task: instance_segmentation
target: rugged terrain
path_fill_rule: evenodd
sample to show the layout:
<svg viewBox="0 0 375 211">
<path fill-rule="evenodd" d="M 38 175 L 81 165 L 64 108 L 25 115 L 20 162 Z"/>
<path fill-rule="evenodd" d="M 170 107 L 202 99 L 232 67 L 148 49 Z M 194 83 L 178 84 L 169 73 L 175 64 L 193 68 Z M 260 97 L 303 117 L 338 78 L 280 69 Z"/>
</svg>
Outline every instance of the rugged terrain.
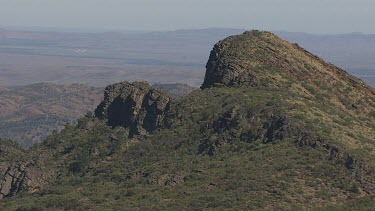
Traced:
<svg viewBox="0 0 375 211">
<path fill-rule="evenodd" d="M 79 84 L 72 84 L 68 85 L 45 83 L 5 88 L 0 88 L 0 137 L 12 139 L 22 146 L 27 148 L 42 141 L 54 130 L 59 131 L 63 128 L 66 123 L 75 123 L 78 118 L 89 112 L 93 112 L 96 107 L 102 99 L 102 93 L 104 89 L 100 88 L 91 87 Z M 166 91 L 176 98 L 188 95 L 194 88 L 181 84 L 158 84 L 153 87 Z"/>
<path fill-rule="evenodd" d="M 306 51 L 299 46 L 288 42 L 269 32 L 251 31 L 241 35 L 229 37 L 217 43 L 211 53 L 202 87 L 179 99 L 173 99 L 169 94 L 154 89 L 145 82 L 124 82 L 108 86 L 103 100 L 97 108 L 94 115 L 89 114 L 78 120 L 77 125 L 68 125 L 59 133 L 52 134 L 44 142 L 33 147 L 20 157 L 5 159 L 2 163 L 3 180 L 0 191 L 4 198 L 0 202 L 0 208 L 29 210 L 86 209 L 101 210 L 105 208 L 133 210 L 198 209 L 251 209 L 275 210 L 328 209 L 345 210 L 362 209 L 373 210 L 375 206 L 375 91 L 362 81 Z M 11 151 L 20 150 L 9 141 L 2 141 Z"/>
</svg>

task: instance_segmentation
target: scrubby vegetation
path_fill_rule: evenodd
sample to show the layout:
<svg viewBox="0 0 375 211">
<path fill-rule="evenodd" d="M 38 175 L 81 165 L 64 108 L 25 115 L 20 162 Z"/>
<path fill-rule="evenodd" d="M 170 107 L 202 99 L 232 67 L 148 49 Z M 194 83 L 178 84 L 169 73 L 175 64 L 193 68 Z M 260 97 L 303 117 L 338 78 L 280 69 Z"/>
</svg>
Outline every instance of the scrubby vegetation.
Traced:
<svg viewBox="0 0 375 211">
<path fill-rule="evenodd" d="M 285 69 L 267 65 L 257 69 L 251 79 L 238 79 L 244 72 L 233 70 L 236 59 L 222 61 L 212 57 L 223 71 L 223 63 L 232 68 L 221 84 L 208 73 L 203 90 L 195 90 L 186 97 L 171 101 L 161 91 L 153 92 L 146 83 L 121 83 L 109 86 L 106 90 L 106 97 L 96 115 L 89 114 L 78 120 L 77 125 L 67 125 L 62 132 L 52 134 L 42 143 L 32 147 L 25 159 L 35 161 L 29 168 L 40 169 L 46 179 L 38 186 L 30 185 L 29 190 L 39 187 L 38 191 L 20 191 L 18 195 L 0 200 L 0 208 L 12 210 L 56 210 L 60 209 L 75 210 L 103 210 L 107 209 L 122 210 L 222 210 L 228 209 L 241 210 L 301 210 L 305 209 L 330 210 L 374 209 L 375 180 L 374 163 L 375 118 L 371 114 L 374 104 L 374 93 L 357 82 L 346 80 L 347 76 L 332 66 L 327 66 L 316 58 L 307 65 L 317 65 L 325 69 L 318 70 L 325 77 L 334 72 L 337 82 L 332 84 L 315 82 L 314 77 L 298 79 L 296 72 L 286 81 Z M 119 116 L 107 115 L 115 101 L 115 111 L 124 112 L 118 105 L 126 108 L 126 124 L 110 124 L 113 117 L 117 120 Z M 239 38 L 242 42 L 247 42 L 246 36 L 256 39 L 276 39 L 273 35 L 256 31 Z M 296 48 L 290 56 L 297 55 L 296 63 L 307 56 L 312 56 Z M 349 103 L 362 102 L 350 108 L 339 100 L 344 89 Z M 269 45 L 263 44 L 254 57 L 256 61 L 264 59 L 263 50 Z M 151 123 L 155 126 L 143 133 L 132 133 L 134 125 L 138 131 Z M 283 41 L 271 40 L 281 48 L 290 45 Z M 231 38 L 222 45 L 228 47 L 235 38 Z M 267 60 L 279 62 L 280 57 L 275 56 Z M 248 58 L 245 63 L 249 64 L 254 61 Z M 247 49 L 238 49 L 243 52 Z"/>
<path fill-rule="evenodd" d="M 77 126 L 68 126 L 61 133 L 50 136 L 43 144 L 36 146 L 33 150 L 36 157 L 47 149 L 52 151 L 51 155 L 46 155 L 41 161 L 45 167 L 57 169 L 57 180 L 33 195 L 20 195 L 13 199 L 0 202 L 5 209 L 26 208 L 53 209 L 57 208 L 76 209 L 102 209 L 109 207 L 116 209 L 201 209 L 205 208 L 222 209 L 229 207 L 236 209 L 300 209 L 308 207 L 325 206 L 332 204 L 341 204 L 342 200 L 359 198 L 364 194 L 358 182 L 340 161 L 330 161 L 324 149 L 309 147 L 297 147 L 293 138 L 285 131 L 268 137 L 267 131 L 261 132 L 265 119 L 262 115 L 277 115 L 289 110 L 284 103 L 288 98 L 288 93 L 274 89 L 252 89 L 221 88 L 209 90 L 198 91 L 179 101 L 174 105 L 173 120 L 169 123 L 171 129 L 162 129 L 141 140 L 127 138 L 127 130 L 120 127 L 113 129 L 90 115 L 80 119 Z M 226 115 L 234 110 L 239 115 Z M 287 136 L 281 139 L 279 135 Z"/>
</svg>

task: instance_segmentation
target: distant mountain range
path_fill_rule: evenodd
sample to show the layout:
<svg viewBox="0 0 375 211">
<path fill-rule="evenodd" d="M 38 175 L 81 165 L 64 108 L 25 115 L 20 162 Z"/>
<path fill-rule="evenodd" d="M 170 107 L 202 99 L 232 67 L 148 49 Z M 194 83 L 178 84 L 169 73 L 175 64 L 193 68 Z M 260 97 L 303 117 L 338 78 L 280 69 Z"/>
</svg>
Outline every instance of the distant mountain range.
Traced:
<svg viewBox="0 0 375 211">
<path fill-rule="evenodd" d="M 68 85 L 62 85 L 46 83 L 39 83 L 30 85 L 13 87 L 6 89 L 0 89 L 0 137 L 5 138 L 10 138 L 14 140 L 24 147 L 29 147 L 36 143 L 41 142 L 49 134 L 54 130 L 58 131 L 62 129 L 66 123 L 75 123 L 78 118 L 89 112 L 93 111 L 102 98 L 102 88 L 89 87 L 85 85 L 74 84 Z"/>
<path fill-rule="evenodd" d="M 0 87 L 0 137 L 12 139 L 22 146 L 27 148 L 43 140 L 53 131 L 60 131 L 67 123 L 71 123 L 75 124 L 77 119 L 89 112 L 93 112 L 96 107 L 102 98 L 103 88 L 90 87 L 86 85 L 78 84 L 62 84 L 38 83 L 29 85 L 4 88 Z M 169 93 L 173 96 L 177 98 L 185 96 L 191 92 L 194 88 L 181 84 L 157 84 L 153 87 L 160 89 Z"/>
<path fill-rule="evenodd" d="M 85 83 L 90 85 L 103 87 L 108 84 L 125 80 L 131 81 L 146 80 L 152 83 L 181 83 L 198 87 L 202 82 L 207 56 L 211 49 L 213 44 L 227 36 L 242 33 L 244 29 L 232 29 L 213 28 L 198 30 L 182 30 L 167 32 L 133 33 L 121 33 L 117 32 L 99 33 L 43 32 L 0 29 L 0 82 L 7 86 L 27 84 L 46 81 L 60 83 Z M 375 80 L 375 35 L 367 35 L 358 33 L 339 35 L 318 35 L 302 33 L 280 32 L 274 32 L 278 35 L 305 48 L 315 54 L 363 79 L 374 86 Z"/>
</svg>

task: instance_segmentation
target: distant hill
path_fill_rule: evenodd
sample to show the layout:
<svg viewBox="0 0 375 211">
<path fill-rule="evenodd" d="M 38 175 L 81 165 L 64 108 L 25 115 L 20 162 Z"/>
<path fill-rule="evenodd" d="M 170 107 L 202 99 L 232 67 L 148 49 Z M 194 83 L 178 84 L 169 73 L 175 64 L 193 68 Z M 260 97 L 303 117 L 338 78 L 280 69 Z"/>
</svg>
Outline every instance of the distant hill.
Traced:
<svg viewBox="0 0 375 211">
<path fill-rule="evenodd" d="M 61 85 L 46 83 L 39 83 L 30 85 L 10 88 L 0 91 L 0 137 L 13 139 L 24 147 L 28 147 L 43 140 L 53 130 L 61 130 L 66 123 L 72 123 L 88 112 L 93 111 L 96 106 L 100 101 L 102 97 L 102 88 L 95 88 L 77 84 L 69 85 Z"/>
<path fill-rule="evenodd" d="M 79 119 L 77 125 L 68 125 L 59 133 L 54 133 L 41 143 L 24 152 L 6 140 L 0 140 L 0 144 L 14 152 L 21 151 L 19 155 L 7 160 L 0 163 L 0 209 L 9 210 L 238 210 L 375 210 L 375 90 L 358 78 L 310 53 L 298 45 L 284 40 L 270 32 L 249 31 L 242 34 L 228 37 L 215 45 L 209 57 L 202 86 L 184 97 L 175 100 L 162 90 L 153 88 L 146 82 L 122 82 L 106 86 L 103 100 L 92 114 Z"/>
<path fill-rule="evenodd" d="M 176 98 L 181 98 L 186 96 L 192 92 L 193 90 L 198 89 L 184 84 L 156 84 L 152 86 L 153 88 L 163 90 L 171 95 Z"/>
<path fill-rule="evenodd" d="M 182 30 L 166 32 L 136 33 L 121 33 L 117 32 L 97 33 L 37 32 L 27 31 L 5 30 L 0 31 L 0 82 L 7 86 L 27 84 L 46 81 L 64 83 L 85 83 L 93 86 L 104 87 L 109 84 L 124 80 L 131 81 L 148 81 L 152 84 L 159 83 L 179 83 L 197 87 L 202 83 L 207 57 L 214 43 L 228 36 L 243 33 L 244 29 L 211 28 L 198 30 Z M 357 76 L 374 86 L 375 82 L 375 59 L 371 56 L 375 54 L 375 35 L 356 34 L 336 35 L 320 35 L 284 32 L 275 32 L 280 36 L 292 42 L 297 42 L 299 45 Z"/>
<path fill-rule="evenodd" d="M 75 123 L 77 119 L 83 116 L 88 112 L 93 112 L 96 107 L 102 98 L 102 88 L 96 88 L 78 84 L 63 85 L 59 84 L 43 83 L 7 88 L 0 88 L 0 137 L 9 138 L 14 140 L 24 147 L 29 147 L 44 140 L 54 129 L 58 131 L 62 129 L 66 123 Z M 181 84 L 158 84 L 153 87 L 166 91 L 176 98 L 184 97 L 189 94 L 194 88 Z"/>
</svg>

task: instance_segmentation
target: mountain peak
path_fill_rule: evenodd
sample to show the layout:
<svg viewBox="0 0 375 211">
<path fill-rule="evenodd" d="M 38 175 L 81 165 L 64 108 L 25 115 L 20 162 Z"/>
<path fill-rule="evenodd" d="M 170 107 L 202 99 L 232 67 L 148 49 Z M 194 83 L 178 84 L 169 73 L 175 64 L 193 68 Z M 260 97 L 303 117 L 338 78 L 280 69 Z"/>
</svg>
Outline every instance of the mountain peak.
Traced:
<svg viewBox="0 0 375 211">
<path fill-rule="evenodd" d="M 320 81 L 327 84 L 342 83 L 348 83 L 352 86 L 358 87 L 366 90 L 364 91 L 374 96 L 374 90 L 359 79 L 350 75 L 345 71 L 326 62 L 314 55 L 301 48 L 298 44 L 294 44 L 282 39 L 271 32 L 253 30 L 244 32 L 243 34 L 229 37 L 217 43 L 211 52 L 209 60 L 206 66 L 207 70 L 202 88 L 207 88 L 221 86 L 250 86 L 285 87 L 303 82 L 310 82 Z"/>
</svg>

